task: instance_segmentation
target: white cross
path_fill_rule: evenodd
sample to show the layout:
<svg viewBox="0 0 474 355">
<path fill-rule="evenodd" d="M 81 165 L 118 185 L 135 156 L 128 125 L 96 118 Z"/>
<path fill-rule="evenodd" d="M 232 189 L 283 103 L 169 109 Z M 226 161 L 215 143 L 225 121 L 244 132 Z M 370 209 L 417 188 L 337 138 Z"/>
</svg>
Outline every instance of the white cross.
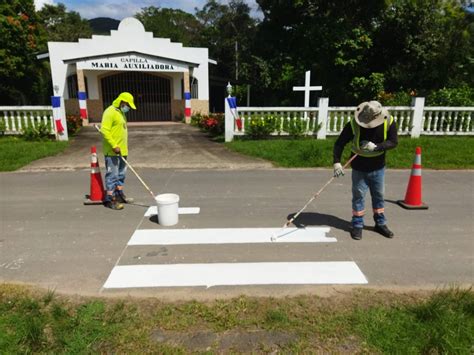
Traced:
<svg viewBox="0 0 474 355">
<path fill-rule="evenodd" d="M 293 87 L 293 91 L 304 91 L 305 93 L 304 103 L 304 107 L 307 108 L 309 107 L 310 95 L 310 91 L 317 91 L 322 90 L 322 86 L 310 86 L 310 71 L 306 71 L 305 76 L 305 86 L 295 86 Z"/>
</svg>

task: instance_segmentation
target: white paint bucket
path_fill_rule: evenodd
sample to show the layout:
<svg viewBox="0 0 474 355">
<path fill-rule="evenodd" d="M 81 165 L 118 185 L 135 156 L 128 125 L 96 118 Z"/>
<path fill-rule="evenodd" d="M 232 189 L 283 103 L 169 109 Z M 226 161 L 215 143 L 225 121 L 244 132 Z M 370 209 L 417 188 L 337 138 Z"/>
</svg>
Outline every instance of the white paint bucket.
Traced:
<svg viewBox="0 0 474 355">
<path fill-rule="evenodd" d="M 169 193 L 164 194 L 160 194 L 155 197 L 157 204 L 158 219 L 158 223 L 163 226 L 172 226 L 178 223 L 178 210 L 179 196 L 175 194 Z"/>
</svg>

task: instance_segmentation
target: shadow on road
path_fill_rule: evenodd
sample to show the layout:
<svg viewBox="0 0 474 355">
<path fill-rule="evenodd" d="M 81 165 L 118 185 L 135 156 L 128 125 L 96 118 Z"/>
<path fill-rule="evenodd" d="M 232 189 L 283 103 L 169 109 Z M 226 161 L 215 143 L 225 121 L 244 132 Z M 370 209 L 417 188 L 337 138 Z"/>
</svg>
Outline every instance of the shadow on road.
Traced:
<svg viewBox="0 0 474 355">
<path fill-rule="evenodd" d="M 310 212 L 308 213 L 302 213 L 292 222 L 296 227 L 301 228 L 308 226 L 327 226 L 342 230 L 348 232 L 350 231 L 350 224 L 348 221 L 344 220 L 332 215 L 317 213 Z M 288 219 L 292 219 L 295 213 L 288 215 Z"/>
</svg>

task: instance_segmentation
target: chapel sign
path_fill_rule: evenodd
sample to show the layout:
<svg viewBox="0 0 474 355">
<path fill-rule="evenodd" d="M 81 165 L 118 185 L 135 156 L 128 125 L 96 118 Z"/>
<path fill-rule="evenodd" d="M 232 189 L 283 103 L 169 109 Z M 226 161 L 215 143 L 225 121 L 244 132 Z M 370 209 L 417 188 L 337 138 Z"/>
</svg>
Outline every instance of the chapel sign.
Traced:
<svg viewBox="0 0 474 355">
<path fill-rule="evenodd" d="M 142 56 L 130 55 L 131 56 L 113 57 L 106 57 L 87 60 L 77 62 L 77 69 L 96 70 L 119 70 L 132 71 L 175 72 L 183 72 L 188 71 L 188 68 L 176 63 L 166 60 L 156 60 L 155 58 Z"/>
</svg>

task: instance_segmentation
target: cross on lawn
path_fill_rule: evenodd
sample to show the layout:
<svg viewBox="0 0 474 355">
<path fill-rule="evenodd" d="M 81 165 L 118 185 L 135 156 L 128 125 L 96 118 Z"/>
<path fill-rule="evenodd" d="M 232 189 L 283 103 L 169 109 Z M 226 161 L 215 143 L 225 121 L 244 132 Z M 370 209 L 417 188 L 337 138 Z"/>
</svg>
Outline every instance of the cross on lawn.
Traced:
<svg viewBox="0 0 474 355">
<path fill-rule="evenodd" d="M 311 91 L 318 91 L 322 90 L 322 86 L 310 86 L 310 71 L 306 71 L 305 76 L 305 86 L 295 86 L 293 87 L 293 91 L 303 91 L 305 92 L 304 105 L 305 108 L 309 108 L 310 94 Z M 305 112 L 305 119 L 307 116 L 307 112 Z"/>
</svg>

